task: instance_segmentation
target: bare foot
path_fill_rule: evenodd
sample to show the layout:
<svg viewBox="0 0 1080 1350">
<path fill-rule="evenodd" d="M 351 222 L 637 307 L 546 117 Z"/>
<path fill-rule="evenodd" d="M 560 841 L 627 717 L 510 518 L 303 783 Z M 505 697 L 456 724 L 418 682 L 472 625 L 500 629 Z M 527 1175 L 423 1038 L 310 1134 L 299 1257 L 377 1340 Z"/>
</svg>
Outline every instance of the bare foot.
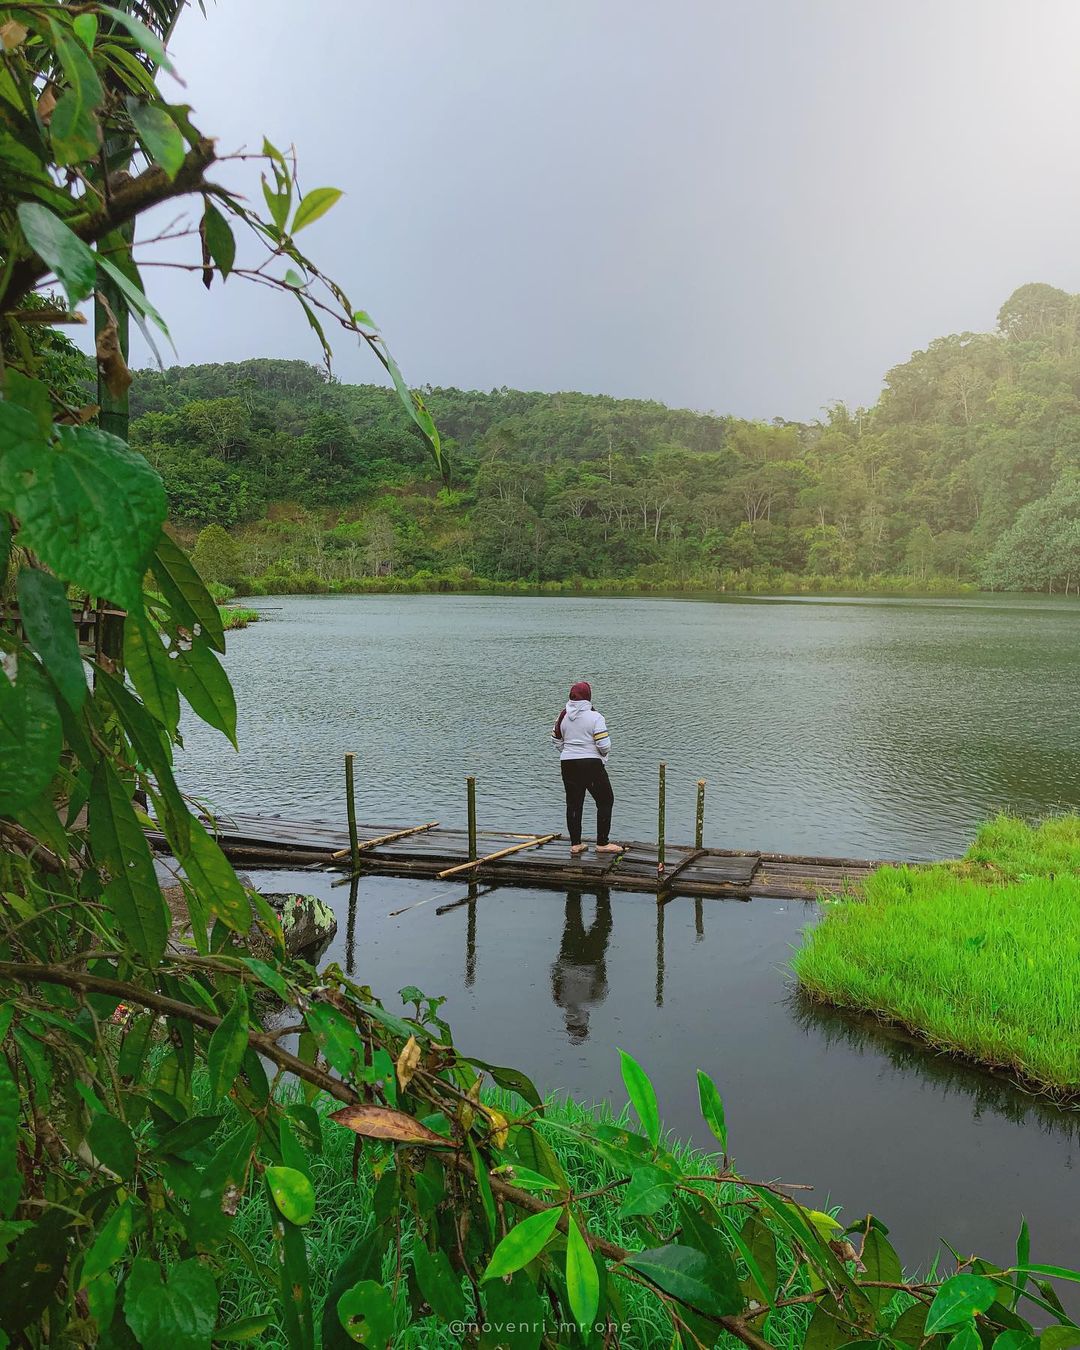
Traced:
<svg viewBox="0 0 1080 1350">
<path fill-rule="evenodd" d="M 585 843 L 572 845 L 570 850 L 571 854 L 575 856 L 584 853 L 588 847 Z"/>
<path fill-rule="evenodd" d="M 614 853 L 620 853 L 624 850 L 624 846 L 614 843 L 608 843 L 606 844 L 599 844 L 595 847 L 597 852 Z"/>
</svg>

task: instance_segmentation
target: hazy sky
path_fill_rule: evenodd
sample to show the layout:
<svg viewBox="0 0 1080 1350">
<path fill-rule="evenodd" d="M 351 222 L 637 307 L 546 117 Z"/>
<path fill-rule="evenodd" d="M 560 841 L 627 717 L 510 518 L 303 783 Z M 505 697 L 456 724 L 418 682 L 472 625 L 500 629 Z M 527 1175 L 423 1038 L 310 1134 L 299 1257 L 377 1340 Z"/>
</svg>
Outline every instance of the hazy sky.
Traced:
<svg viewBox="0 0 1080 1350">
<path fill-rule="evenodd" d="M 939 334 L 992 327 L 999 304 L 1018 284 L 1037 279 L 1080 291 L 1080 3 L 1070 0 L 462 0 L 208 0 L 205 21 L 194 7 L 182 17 L 172 48 L 199 125 L 227 150 L 271 140 L 298 148 L 303 186 L 339 185 L 346 198 L 301 237 L 309 250 L 377 318 L 411 383 L 603 392 L 750 416 L 810 418 L 828 401 L 872 402 L 885 370 Z M 290 302 L 232 281 L 211 298 L 181 273 L 151 272 L 147 284 L 170 320 L 183 363 L 267 355 L 319 359 L 305 322 Z M 342 340 L 337 370 L 343 379 L 375 379 L 375 363 Z"/>
</svg>

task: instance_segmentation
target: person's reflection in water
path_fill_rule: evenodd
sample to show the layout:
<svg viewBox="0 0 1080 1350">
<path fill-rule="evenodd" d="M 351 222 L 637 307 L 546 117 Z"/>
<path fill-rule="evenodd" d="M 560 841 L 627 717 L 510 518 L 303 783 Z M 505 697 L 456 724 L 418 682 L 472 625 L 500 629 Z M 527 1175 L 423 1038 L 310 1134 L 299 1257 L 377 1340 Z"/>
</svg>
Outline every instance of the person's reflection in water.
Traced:
<svg viewBox="0 0 1080 1350">
<path fill-rule="evenodd" d="M 575 889 L 567 893 L 563 934 L 559 954 L 551 969 L 553 1000 L 563 1010 L 568 1037 L 576 1045 L 588 1040 L 590 1008 L 601 1005 L 607 995 L 606 954 L 612 928 L 612 915 L 608 890 L 601 889 L 596 893 L 595 910 L 591 924 L 586 928 L 582 913 L 582 893 Z"/>
</svg>

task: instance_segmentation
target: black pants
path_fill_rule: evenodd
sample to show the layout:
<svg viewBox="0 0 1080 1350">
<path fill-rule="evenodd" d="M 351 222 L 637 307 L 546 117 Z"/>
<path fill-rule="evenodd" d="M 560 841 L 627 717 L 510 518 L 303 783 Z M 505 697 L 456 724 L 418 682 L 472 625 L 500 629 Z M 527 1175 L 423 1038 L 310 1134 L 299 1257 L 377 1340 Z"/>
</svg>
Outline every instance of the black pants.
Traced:
<svg viewBox="0 0 1080 1350">
<path fill-rule="evenodd" d="M 597 758 L 561 760 L 561 769 L 566 797 L 566 818 L 571 845 L 581 843 L 583 806 L 586 791 L 593 797 L 597 808 L 597 844 L 608 844 L 614 796 L 603 762 Z"/>
</svg>

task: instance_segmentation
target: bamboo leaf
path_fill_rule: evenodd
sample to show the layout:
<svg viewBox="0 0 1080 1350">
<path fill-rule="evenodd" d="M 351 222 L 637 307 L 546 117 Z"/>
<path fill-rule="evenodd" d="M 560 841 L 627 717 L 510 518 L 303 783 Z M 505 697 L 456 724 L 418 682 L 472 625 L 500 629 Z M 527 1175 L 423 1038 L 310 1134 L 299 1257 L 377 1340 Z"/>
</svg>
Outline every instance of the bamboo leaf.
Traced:
<svg viewBox="0 0 1080 1350">
<path fill-rule="evenodd" d="M 129 614 L 124 624 L 124 658 L 126 671 L 148 712 L 160 722 L 171 734 L 175 734 L 179 718 L 179 695 L 164 645 L 159 635 L 149 622 L 137 614 Z"/>
<path fill-rule="evenodd" d="M 252 918 L 251 906 L 246 893 L 232 866 L 225 857 L 220 847 L 197 819 L 189 817 L 189 849 L 181 856 L 185 874 L 211 912 L 216 915 L 234 932 L 245 933 L 250 929 Z"/>
<path fill-rule="evenodd" d="M 237 713 L 234 693 L 230 682 L 219 661 L 204 641 L 196 639 L 187 650 L 180 644 L 174 645 L 169 654 L 176 685 L 197 715 L 206 723 L 222 731 L 235 747 Z"/>
<path fill-rule="evenodd" d="M 216 605 L 187 556 L 168 534 L 162 531 L 156 542 L 153 554 L 153 573 L 168 605 L 176 624 L 186 628 L 195 635 L 203 633 L 216 651 L 224 653 L 225 645 L 221 616 Z"/>
<path fill-rule="evenodd" d="M 129 98 L 127 102 L 128 111 L 138 133 L 141 144 L 151 159 L 162 168 L 170 179 L 174 179 L 182 166 L 185 158 L 185 146 L 181 134 L 169 113 L 161 106 Z"/>
</svg>

